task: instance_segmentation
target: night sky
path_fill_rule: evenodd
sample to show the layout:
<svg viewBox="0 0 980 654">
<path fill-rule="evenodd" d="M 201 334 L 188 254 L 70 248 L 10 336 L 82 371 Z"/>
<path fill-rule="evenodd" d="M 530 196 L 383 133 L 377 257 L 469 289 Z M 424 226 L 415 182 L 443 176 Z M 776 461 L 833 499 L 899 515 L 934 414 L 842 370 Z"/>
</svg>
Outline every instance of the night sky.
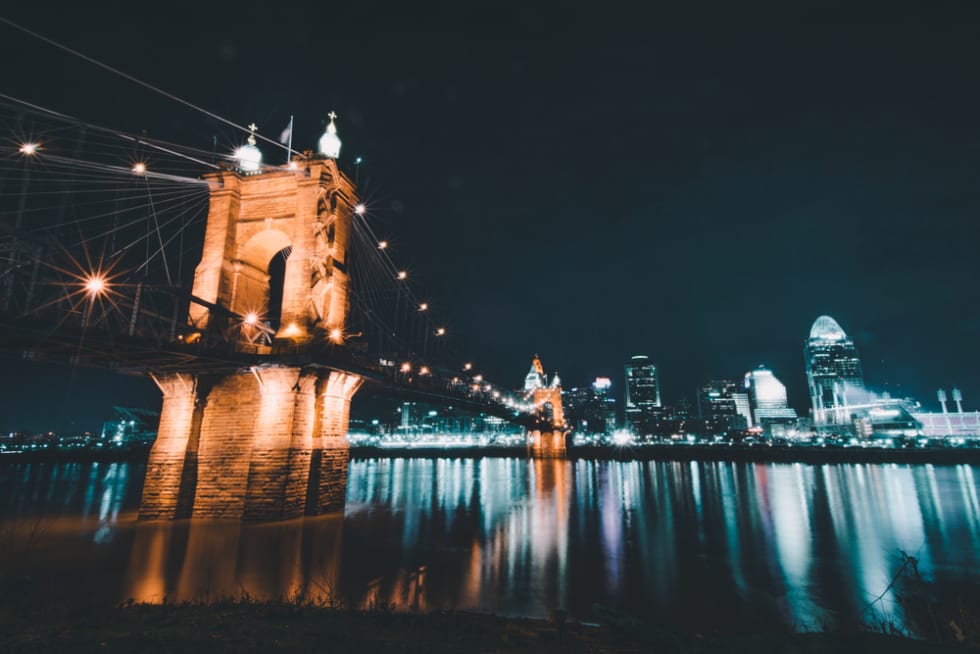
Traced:
<svg viewBox="0 0 980 654">
<path fill-rule="evenodd" d="M 295 114 L 294 148 L 314 148 L 330 109 L 337 111 L 345 169 L 361 154 L 360 182 L 374 221 L 453 334 L 455 347 L 497 383 L 518 386 L 536 352 L 569 388 L 606 374 L 622 389 L 622 364 L 631 354 L 649 354 L 661 367 L 665 400 L 676 401 L 707 379 L 740 377 L 749 368 L 766 363 L 788 387 L 791 405 L 808 408 L 802 348 L 817 315 L 831 314 L 857 342 L 868 386 L 935 404 L 935 388 L 960 386 L 969 409 L 980 407 L 980 317 L 976 225 L 980 210 L 980 7 L 975 3 L 889 3 L 888 13 L 854 11 L 854 3 L 791 3 L 793 10 L 721 2 L 634 14 L 600 4 L 532 9 L 521 5 L 449 3 L 440 9 L 370 3 L 199 3 L 189 6 L 130 2 L 111 9 L 75 4 L 58 11 L 38 2 L 3 8 L 5 16 L 240 124 L 255 122 L 274 139 Z M 214 135 L 224 144 L 242 141 L 234 130 L 0 24 L 0 91 L 89 121 L 209 149 Z M 114 403 L 158 402 L 151 384 L 85 371 L 58 373 L 0 361 L 0 429 L 99 424 Z M 57 376 L 59 410 L 41 412 L 35 388 Z M 266 160 L 282 156 L 266 143 Z"/>
</svg>

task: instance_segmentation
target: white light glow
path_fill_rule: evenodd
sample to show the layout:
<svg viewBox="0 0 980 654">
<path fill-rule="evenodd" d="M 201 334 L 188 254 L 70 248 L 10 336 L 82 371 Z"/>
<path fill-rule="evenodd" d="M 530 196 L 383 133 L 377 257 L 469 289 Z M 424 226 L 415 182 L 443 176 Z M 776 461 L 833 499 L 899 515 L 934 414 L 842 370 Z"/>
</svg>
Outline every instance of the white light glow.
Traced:
<svg viewBox="0 0 980 654">
<path fill-rule="evenodd" d="M 26 156 L 32 156 L 36 154 L 39 148 L 39 145 L 35 143 L 25 143 L 20 146 L 19 151 L 22 154 Z"/>
<path fill-rule="evenodd" d="M 366 211 L 366 206 L 362 203 L 360 203 L 355 206 L 354 211 L 357 215 L 364 215 Z"/>
</svg>

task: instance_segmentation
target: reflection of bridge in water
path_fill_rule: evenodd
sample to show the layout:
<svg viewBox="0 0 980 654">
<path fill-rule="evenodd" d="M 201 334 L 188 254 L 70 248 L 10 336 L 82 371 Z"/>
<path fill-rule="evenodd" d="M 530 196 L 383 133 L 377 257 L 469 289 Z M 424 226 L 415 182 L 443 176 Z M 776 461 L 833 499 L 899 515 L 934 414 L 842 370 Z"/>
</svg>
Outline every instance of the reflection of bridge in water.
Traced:
<svg viewBox="0 0 980 654">
<path fill-rule="evenodd" d="M 560 408 L 560 390 L 519 395 L 491 384 L 467 364 L 447 365 L 446 329 L 430 323 L 428 305 L 415 297 L 368 224 L 352 182 L 339 170 L 335 156 L 304 154 L 279 167 L 261 167 L 254 160 L 254 141 L 232 164 L 217 166 L 202 179 L 157 173 L 141 162 L 131 170 L 58 156 L 39 147 L 18 152 L 23 191 L 14 210 L 5 213 L 4 261 L 0 331 L 3 352 L 24 358 L 112 368 L 149 375 L 164 395 L 158 434 L 150 455 L 141 510 L 142 518 L 204 517 L 278 519 L 330 511 L 343 505 L 349 456 L 347 437 L 351 397 L 366 383 L 387 394 L 452 405 L 500 417 L 526 427 L 538 456 L 562 456 L 566 448 Z M 126 221 L 125 211 L 87 212 L 70 193 L 58 216 L 36 229 L 23 221 L 36 197 L 92 168 L 107 177 L 128 176 L 125 197 L 115 188 L 94 191 L 117 205 L 147 200 L 133 209 L 137 219 Z M 201 246 L 193 280 L 182 281 L 183 253 Z M 201 203 L 206 192 L 206 219 L 187 220 L 188 203 Z M 63 209 L 82 216 L 67 222 Z M 59 165 L 55 176 L 44 166 Z"/>
</svg>

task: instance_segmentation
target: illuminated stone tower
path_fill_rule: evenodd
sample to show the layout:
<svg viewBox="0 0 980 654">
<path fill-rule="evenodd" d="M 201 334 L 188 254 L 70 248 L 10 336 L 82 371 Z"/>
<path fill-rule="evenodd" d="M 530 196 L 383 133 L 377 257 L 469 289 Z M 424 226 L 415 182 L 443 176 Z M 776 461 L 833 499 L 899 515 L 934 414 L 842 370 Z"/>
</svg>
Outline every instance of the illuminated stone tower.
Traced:
<svg viewBox="0 0 980 654">
<path fill-rule="evenodd" d="M 535 356 L 530 370 L 525 379 L 525 395 L 532 401 L 547 424 L 547 428 L 530 434 L 533 455 L 537 457 L 564 457 L 567 451 L 567 430 L 565 422 L 561 394 L 561 380 L 556 373 L 549 384 L 539 357 Z"/>
<path fill-rule="evenodd" d="M 358 376 L 317 365 L 315 355 L 306 366 L 284 358 L 316 351 L 317 345 L 342 343 L 348 308 L 347 256 L 356 202 L 355 190 L 331 157 L 295 159 L 289 166 L 264 170 L 253 138 L 236 152 L 239 166 L 207 175 L 211 196 L 201 260 L 195 273 L 189 322 L 203 333 L 240 330 L 252 324 L 270 335 L 263 343 L 241 340 L 238 348 L 262 356 L 262 364 L 222 374 L 188 371 L 153 377 L 164 395 L 158 436 L 150 454 L 140 511 L 141 518 L 207 517 L 212 518 L 281 519 L 342 508 L 344 502 L 349 452 L 346 440 L 350 400 L 363 381 Z"/>
</svg>

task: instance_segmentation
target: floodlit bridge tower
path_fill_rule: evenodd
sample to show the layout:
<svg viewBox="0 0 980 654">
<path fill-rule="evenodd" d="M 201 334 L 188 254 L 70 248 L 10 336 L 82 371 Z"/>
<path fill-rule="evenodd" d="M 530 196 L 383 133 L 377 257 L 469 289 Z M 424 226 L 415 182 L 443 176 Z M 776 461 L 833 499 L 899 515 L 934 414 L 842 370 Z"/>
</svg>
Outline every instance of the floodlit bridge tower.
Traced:
<svg viewBox="0 0 980 654">
<path fill-rule="evenodd" d="M 567 429 L 564 418 L 561 394 L 561 382 L 557 372 L 549 383 L 539 356 L 535 356 L 530 370 L 525 379 L 525 395 L 534 405 L 545 425 L 543 429 L 531 431 L 528 435 L 530 442 L 532 455 L 539 458 L 565 457 L 567 450 Z"/>
<path fill-rule="evenodd" d="M 268 357 L 268 363 L 232 372 L 212 373 L 189 370 L 153 377 L 164 395 L 158 437 L 150 454 L 139 516 L 146 519 L 192 517 L 262 519 L 282 519 L 341 508 L 345 497 L 349 452 L 346 440 L 350 400 L 363 381 L 356 375 L 323 366 L 296 364 L 295 355 L 343 343 L 349 305 L 347 261 L 357 197 L 353 186 L 337 167 L 340 143 L 332 117 L 321 143 L 321 155 L 294 159 L 285 167 L 263 168 L 254 136 L 236 152 L 237 166 L 209 174 L 210 201 L 201 260 L 196 269 L 188 321 L 202 335 L 239 330 L 238 349 Z"/>
</svg>

